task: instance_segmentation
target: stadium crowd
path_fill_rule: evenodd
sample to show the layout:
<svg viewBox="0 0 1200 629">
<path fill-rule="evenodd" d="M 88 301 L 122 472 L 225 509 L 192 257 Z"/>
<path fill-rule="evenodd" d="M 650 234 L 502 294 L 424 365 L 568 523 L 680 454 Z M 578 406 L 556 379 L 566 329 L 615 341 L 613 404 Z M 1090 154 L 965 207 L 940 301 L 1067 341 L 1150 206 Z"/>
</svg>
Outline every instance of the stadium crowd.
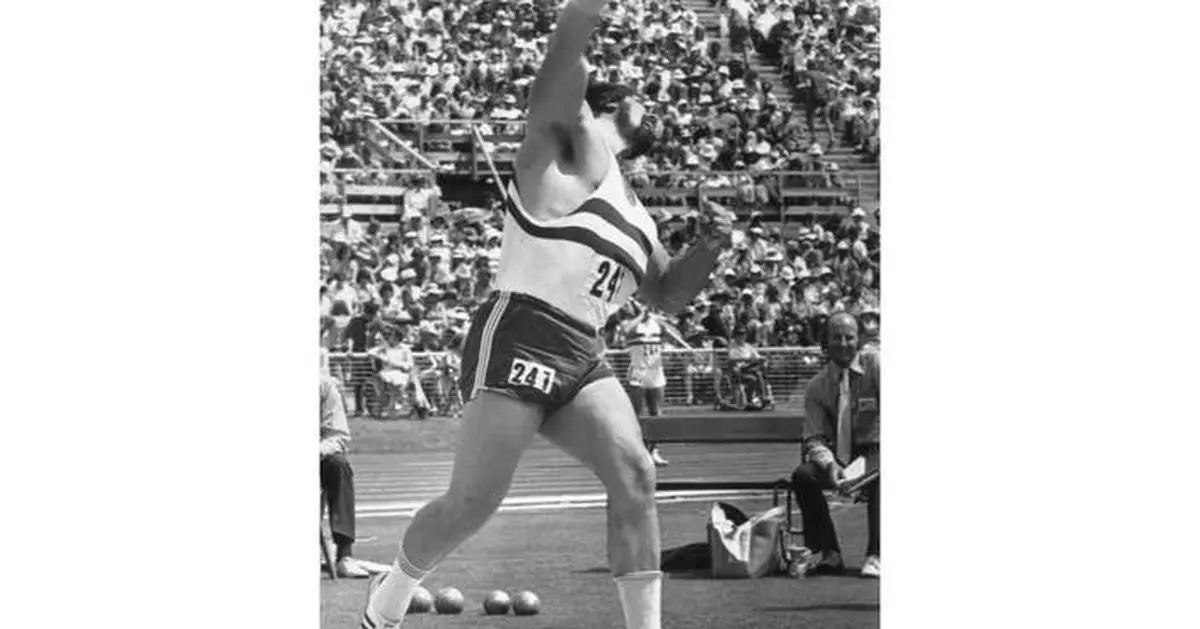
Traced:
<svg viewBox="0 0 1200 629">
<path fill-rule="evenodd" d="M 445 120 L 473 120 L 485 134 L 516 134 L 534 76 L 561 4 L 558 0 L 323 0 L 321 4 L 321 146 L 323 196 L 335 201 L 329 175 L 335 169 L 364 169 L 354 182 L 403 185 L 407 190 L 398 227 L 346 216 L 323 226 L 321 269 L 322 344 L 331 350 L 346 347 L 345 328 L 354 316 L 377 311 L 375 328 L 401 330 L 416 350 L 436 350 L 458 343 L 474 306 L 485 298 L 498 267 L 500 218 L 490 210 L 447 211 L 434 176 L 383 174 L 384 163 L 369 146 L 368 120 L 407 120 L 433 134 L 467 134 Z M 773 197 L 771 170 L 803 171 L 807 174 L 787 184 L 841 188 L 837 164 L 823 159 L 831 141 L 873 157 L 878 153 L 878 14 L 875 0 L 715 0 L 721 12 L 720 36 L 711 38 L 694 13 L 677 0 L 613 0 L 606 25 L 596 31 L 587 59 L 597 79 L 629 84 L 645 95 L 663 141 L 653 151 L 627 165 L 629 179 L 650 206 L 673 202 L 653 197 L 656 188 L 737 187 L 742 201 L 766 205 Z M 879 278 L 878 233 L 857 207 L 848 218 L 816 220 L 794 237 L 783 238 L 778 229 L 754 218 L 738 232 L 738 245 L 722 262 L 711 287 L 675 320 L 686 339 L 724 345 L 740 330 L 758 345 L 816 345 L 816 329 L 825 317 L 840 310 L 877 313 Z M 786 88 L 763 81 L 748 64 L 749 48 L 775 60 L 800 97 L 794 108 Z M 695 214 L 662 220 L 663 237 L 677 250 L 693 238 Z M 636 303 L 621 312 L 606 329 L 610 343 L 620 345 L 620 321 L 636 315 Z"/>
<path fill-rule="evenodd" d="M 723 15 L 722 30 L 728 32 L 732 48 L 739 52 L 751 47 L 776 62 L 798 95 L 808 129 L 812 131 L 818 119 L 825 125 L 832 143 L 850 146 L 870 160 L 879 160 L 879 105 L 880 73 L 878 0 L 722 0 L 727 10 Z"/>
<path fill-rule="evenodd" d="M 655 150 L 629 164 L 630 182 L 637 187 L 728 186 L 731 178 L 712 171 L 745 172 L 743 184 L 753 186 L 763 202 L 771 195 L 770 180 L 755 175 L 778 170 L 809 172 L 788 185 L 839 188 L 838 164 L 823 159 L 828 147 L 821 144 L 805 108 L 794 107 L 785 89 L 760 80 L 739 48 L 748 19 L 758 26 L 756 38 L 781 48 L 793 41 L 803 49 L 815 37 L 823 39 L 811 49 L 817 64 L 852 49 L 862 38 L 837 38 L 844 29 L 781 27 L 798 21 L 792 17 L 822 6 L 831 16 L 841 15 L 826 3 L 798 2 L 790 13 L 786 3 L 732 4 L 728 27 L 736 53 L 730 54 L 721 37 L 710 37 L 694 13 L 677 0 L 613 0 L 606 25 L 596 30 L 588 61 L 597 79 L 628 84 L 646 97 L 662 140 Z M 483 134 L 516 134 L 533 79 L 561 4 L 555 0 L 518 0 L 514 3 L 470 0 L 323 0 L 321 7 L 321 149 L 323 174 L 338 169 L 382 169 L 383 163 L 368 147 L 367 120 L 413 121 L 388 127 L 401 134 L 422 124 L 427 134 L 467 135 L 467 128 L 443 123 L 448 120 L 475 120 Z M 857 140 L 870 135 L 856 120 L 868 120 L 877 114 L 850 115 L 849 96 L 825 104 L 842 106 L 833 120 L 855 130 Z M 853 59 L 838 67 L 840 72 L 866 82 Z M 875 105 L 868 86 L 863 84 L 862 112 Z M 779 13 L 787 18 L 770 27 L 766 18 Z"/>
<path fill-rule="evenodd" d="M 322 345 L 331 351 L 347 348 L 346 328 L 354 316 L 370 312 L 374 332 L 397 330 L 416 351 L 445 349 L 461 343 L 474 308 L 491 290 L 499 263 L 501 218 L 497 212 L 471 209 L 427 215 L 415 212 L 394 231 L 373 219 L 365 222 L 346 216 L 322 225 L 321 288 Z M 777 226 L 767 225 L 757 215 L 735 233 L 735 248 L 724 255 L 708 289 L 672 321 L 690 344 L 726 346 L 739 330 L 757 346 L 817 345 L 817 329 L 830 314 L 840 311 L 879 314 L 879 235 L 858 207 L 849 216 L 816 221 L 785 239 Z M 665 219 L 659 226 L 668 250 L 677 250 L 693 241 L 697 217 L 694 212 Z M 604 331 L 610 346 L 621 346 L 621 324 L 639 314 L 636 301 L 614 316 Z M 381 336 L 367 345 L 379 344 Z"/>
</svg>

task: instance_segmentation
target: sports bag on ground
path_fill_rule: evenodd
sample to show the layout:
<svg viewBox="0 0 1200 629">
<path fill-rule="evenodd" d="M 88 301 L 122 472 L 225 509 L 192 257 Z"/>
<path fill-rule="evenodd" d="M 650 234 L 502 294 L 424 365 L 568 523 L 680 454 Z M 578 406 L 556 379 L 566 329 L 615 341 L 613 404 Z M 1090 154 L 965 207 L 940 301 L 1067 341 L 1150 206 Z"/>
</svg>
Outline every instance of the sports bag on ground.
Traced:
<svg viewBox="0 0 1200 629">
<path fill-rule="evenodd" d="M 782 555 L 782 524 L 785 507 L 779 506 L 750 517 L 731 504 L 718 502 L 713 504 L 708 526 L 708 540 L 711 558 L 711 573 L 713 578 L 755 578 L 786 569 L 786 564 Z"/>
</svg>

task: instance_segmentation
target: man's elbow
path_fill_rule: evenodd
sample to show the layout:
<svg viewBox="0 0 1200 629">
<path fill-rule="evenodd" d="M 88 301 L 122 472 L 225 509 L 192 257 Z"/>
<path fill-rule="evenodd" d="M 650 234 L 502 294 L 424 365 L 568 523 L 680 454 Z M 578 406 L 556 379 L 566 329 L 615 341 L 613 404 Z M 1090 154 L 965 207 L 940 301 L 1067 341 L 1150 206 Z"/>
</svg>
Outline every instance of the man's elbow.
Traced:
<svg viewBox="0 0 1200 629">
<path fill-rule="evenodd" d="M 663 290 L 661 284 L 656 283 L 642 287 L 641 295 L 643 301 L 648 305 L 659 310 L 665 314 L 670 315 L 678 314 L 683 308 L 687 306 L 687 300 L 680 299 Z"/>
<path fill-rule="evenodd" d="M 687 300 L 672 298 L 668 296 L 663 296 L 653 305 L 664 314 L 672 316 L 679 314 L 688 304 Z"/>
</svg>

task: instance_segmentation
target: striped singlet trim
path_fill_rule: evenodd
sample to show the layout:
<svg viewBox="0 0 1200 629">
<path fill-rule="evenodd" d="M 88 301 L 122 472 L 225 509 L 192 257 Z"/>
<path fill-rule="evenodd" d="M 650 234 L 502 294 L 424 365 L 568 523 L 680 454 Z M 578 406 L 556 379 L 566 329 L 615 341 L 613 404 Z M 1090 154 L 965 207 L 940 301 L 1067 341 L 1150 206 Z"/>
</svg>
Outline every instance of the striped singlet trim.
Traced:
<svg viewBox="0 0 1200 629">
<path fill-rule="evenodd" d="M 653 247 L 645 232 L 629 222 L 606 200 L 598 198 L 591 198 L 568 216 L 583 214 L 593 214 L 605 220 L 636 243 L 649 260 L 652 256 Z"/>
<path fill-rule="evenodd" d="M 524 212 L 515 199 L 515 186 L 511 186 L 506 207 L 520 229 L 528 234 L 537 238 L 572 241 L 587 247 L 623 265 L 630 271 L 638 285 L 642 283 L 646 269 L 634 259 L 624 248 L 584 227 L 570 225 L 550 227 L 538 224 Z M 631 238 L 647 253 L 647 260 L 650 259 L 650 243 L 646 235 L 623 219 L 612 205 L 602 199 L 591 199 L 575 211 L 597 216 Z M 612 217 L 616 217 L 625 227 L 613 223 Z M 640 238 L 632 237 L 627 230 L 635 231 Z"/>
</svg>

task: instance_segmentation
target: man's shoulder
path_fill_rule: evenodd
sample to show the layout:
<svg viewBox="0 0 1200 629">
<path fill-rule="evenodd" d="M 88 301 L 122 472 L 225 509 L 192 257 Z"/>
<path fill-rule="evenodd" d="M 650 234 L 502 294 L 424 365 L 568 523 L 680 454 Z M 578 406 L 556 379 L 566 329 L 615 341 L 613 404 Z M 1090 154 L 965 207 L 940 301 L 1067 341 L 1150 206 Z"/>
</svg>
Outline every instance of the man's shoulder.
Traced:
<svg viewBox="0 0 1200 629">
<path fill-rule="evenodd" d="M 827 366 L 822 366 L 818 372 L 807 382 L 805 389 L 806 397 L 825 390 L 826 386 L 825 384 L 829 377 L 829 371 Z"/>
</svg>

